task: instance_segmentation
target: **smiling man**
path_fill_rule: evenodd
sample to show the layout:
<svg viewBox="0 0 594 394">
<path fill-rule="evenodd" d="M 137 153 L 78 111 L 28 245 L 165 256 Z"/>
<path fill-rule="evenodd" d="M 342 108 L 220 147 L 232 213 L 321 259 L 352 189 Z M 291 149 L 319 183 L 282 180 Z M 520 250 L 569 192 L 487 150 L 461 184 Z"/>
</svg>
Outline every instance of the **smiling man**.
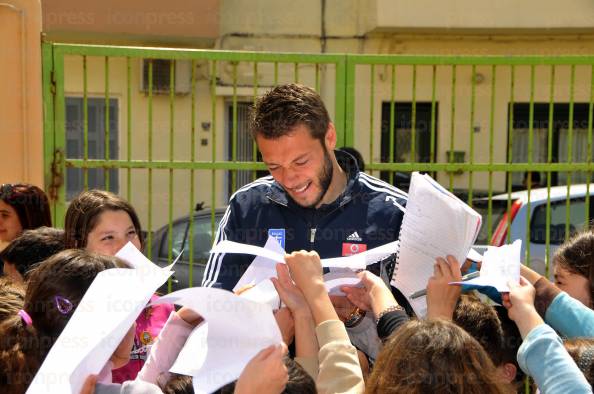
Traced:
<svg viewBox="0 0 594 394">
<path fill-rule="evenodd" d="M 238 190 L 230 199 L 229 206 L 217 232 L 216 241 L 227 240 L 263 246 L 269 236 L 275 237 L 288 253 L 298 250 L 316 250 L 322 258 L 351 255 L 397 240 L 406 202 L 406 194 L 393 186 L 359 171 L 355 159 L 345 152 L 336 151 L 337 133 L 320 96 L 312 89 L 298 84 L 287 84 L 274 88 L 258 100 L 252 114 L 251 131 L 271 175 L 257 180 Z M 226 289 L 232 289 L 252 260 L 253 256 L 212 254 L 209 260 L 203 280 L 203 286 L 219 286 Z M 377 269 L 385 274 L 387 269 Z"/>
</svg>

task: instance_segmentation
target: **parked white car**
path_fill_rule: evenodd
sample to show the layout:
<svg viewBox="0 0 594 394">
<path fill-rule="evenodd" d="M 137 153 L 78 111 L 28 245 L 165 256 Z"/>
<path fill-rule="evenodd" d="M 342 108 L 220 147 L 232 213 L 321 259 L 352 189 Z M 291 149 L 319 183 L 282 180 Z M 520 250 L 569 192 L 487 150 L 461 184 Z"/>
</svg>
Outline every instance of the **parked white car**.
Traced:
<svg viewBox="0 0 594 394">
<path fill-rule="evenodd" d="M 476 248 L 482 253 L 482 249 L 487 245 L 499 246 L 507 242 L 507 235 L 509 231 L 511 241 L 522 239 L 522 258 L 526 259 L 526 247 L 530 247 L 529 265 L 544 276 L 546 272 L 545 258 L 546 228 L 547 188 L 531 189 L 530 196 L 530 206 L 528 212 L 528 190 L 514 192 L 510 194 L 500 194 L 492 197 L 492 236 L 489 241 L 487 226 L 488 198 L 475 199 L 473 203 L 474 207 L 483 217 L 483 226 L 476 242 Z M 550 237 L 550 246 L 549 257 L 552 258 L 556 249 L 565 241 L 567 203 L 569 199 L 569 227 L 570 235 L 574 232 L 587 228 L 589 221 L 586 215 L 586 184 L 577 184 L 569 187 L 565 186 L 550 187 L 551 216 L 549 229 Z M 589 191 L 589 216 L 594 218 L 594 184 L 590 184 Z M 511 225 L 508 229 L 508 218 L 507 214 L 508 198 L 511 202 L 510 214 L 511 218 Z M 549 277 L 552 277 L 552 264 L 549 268 Z M 527 223 L 529 219 L 529 236 L 527 232 Z"/>
</svg>

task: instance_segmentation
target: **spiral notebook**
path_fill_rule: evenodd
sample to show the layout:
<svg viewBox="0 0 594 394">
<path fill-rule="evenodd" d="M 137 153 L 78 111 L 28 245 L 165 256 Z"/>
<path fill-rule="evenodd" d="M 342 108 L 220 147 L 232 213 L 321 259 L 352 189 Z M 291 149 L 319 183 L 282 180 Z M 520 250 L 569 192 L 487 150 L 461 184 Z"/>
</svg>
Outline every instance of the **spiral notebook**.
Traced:
<svg viewBox="0 0 594 394">
<path fill-rule="evenodd" d="M 433 268 L 436 257 L 455 256 L 459 262 L 463 263 L 480 230 L 481 222 L 481 215 L 439 184 L 429 176 L 416 172 L 412 174 L 407 204 L 399 237 L 400 245 L 392 278 L 391 284 L 403 293 L 418 317 L 425 317 L 427 310 L 426 296 L 422 296 L 414 299 L 410 297 L 413 293 L 426 288 L 428 279 L 433 275 Z"/>
</svg>

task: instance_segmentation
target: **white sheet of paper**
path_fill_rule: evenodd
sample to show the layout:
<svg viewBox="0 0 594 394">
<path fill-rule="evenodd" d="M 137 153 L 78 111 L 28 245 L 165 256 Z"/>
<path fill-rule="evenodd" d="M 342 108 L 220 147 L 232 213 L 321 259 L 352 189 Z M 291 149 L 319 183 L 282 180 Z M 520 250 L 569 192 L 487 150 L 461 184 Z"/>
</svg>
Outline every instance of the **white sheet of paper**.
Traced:
<svg viewBox="0 0 594 394">
<path fill-rule="evenodd" d="M 351 256 L 321 259 L 322 266 L 329 268 L 338 268 L 363 269 L 368 265 L 376 262 L 380 259 L 396 252 L 398 247 L 398 242 L 395 241 L 376 248 L 357 254 Z M 276 262 L 284 263 L 284 252 L 282 253 L 261 247 L 226 240 L 220 242 L 211 249 L 210 253 L 249 254 L 263 257 L 269 260 Z"/>
<path fill-rule="evenodd" d="M 186 343 L 184 349 L 189 346 L 191 350 L 182 350 L 174 365 L 177 373 L 193 376 L 194 388 L 196 392 L 211 392 L 238 378 L 245 366 L 259 351 L 268 346 L 282 343 L 282 337 L 271 308 L 268 304 L 257 303 L 238 296 L 228 291 L 214 288 L 189 288 L 177 291 L 160 298 L 155 304 L 172 303 L 189 307 L 201 315 L 208 325 L 207 333 L 195 334 L 198 338 Z M 206 336 L 206 341 L 199 339 Z"/>
<path fill-rule="evenodd" d="M 78 393 L 89 374 L 98 374 L 109 359 L 120 342 L 142 310 L 147 304 L 155 290 L 165 282 L 172 272 L 160 270 L 143 270 L 119 268 L 105 270 L 99 273 L 85 294 L 66 326 L 49 353 L 27 391 L 30 394 L 45 393 Z"/>
<path fill-rule="evenodd" d="M 345 296 L 345 293 L 340 290 L 340 286 L 362 287 L 361 281 L 354 271 L 334 271 L 328 273 L 323 276 L 325 284 L 326 289 L 330 295 Z"/>
<path fill-rule="evenodd" d="M 522 241 L 518 239 L 511 244 L 500 246 L 502 247 L 489 247 L 483 256 L 483 260 L 479 277 L 465 282 L 452 282 L 456 284 L 461 284 L 483 286 L 490 286 L 494 287 L 500 292 L 509 292 L 508 280 L 519 284 L 520 276 L 520 263 L 521 245 Z"/>
<path fill-rule="evenodd" d="M 151 270 L 158 269 L 162 270 L 169 271 L 181 256 L 183 252 L 178 255 L 175 260 L 171 264 L 167 266 L 162 268 L 155 264 L 145 256 L 130 242 L 129 242 L 117 252 L 115 256 L 125 261 L 133 268 L 138 269 L 142 269 Z"/>
<path fill-rule="evenodd" d="M 243 292 L 238 296 L 255 302 L 264 303 L 269 305 L 273 311 L 279 309 L 280 303 L 280 298 L 271 280 L 269 279 L 265 279 L 253 287 Z"/>
<path fill-rule="evenodd" d="M 233 289 L 234 292 L 248 285 L 254 286 L 264 280 L 273 277 L 277 275 L 275 266 L 278 261 L 261 256 L 256 256 L 256 257 L 239 280 Z M 263 249 L 267 249 L 284 256 L 285 251 L 274 237 L 269 237 Z"/>
</svg>

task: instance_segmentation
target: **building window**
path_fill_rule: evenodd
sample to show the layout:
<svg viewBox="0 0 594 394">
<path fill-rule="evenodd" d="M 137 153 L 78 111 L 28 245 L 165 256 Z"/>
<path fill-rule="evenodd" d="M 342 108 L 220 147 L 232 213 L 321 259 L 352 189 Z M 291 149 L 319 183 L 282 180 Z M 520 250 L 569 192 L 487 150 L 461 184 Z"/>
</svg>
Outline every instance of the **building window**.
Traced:
<svg viewBox="0 0 594 394">
<path fill-rule="evenodd" d="M 70 159 L 84 159 L 84 125 L 83 98 L 75 97 L 66 97 L 66 157 Z M 87 98 L 88 122 L 88 159 L 105 159 L 105 98 Z M 98 169 L 88 169 L 88 188 L 106 189 L 106 173 L 109 173 L 109 190 L 118 194 L 119 186 L 118 171 L 114 169 L 110 170 Z M 118 110 L 117 99 L 109 99 L 109 159 L 118 159 Z M 67 199 L 70 200 L 80 193 L 84 188 L 84 170 L 79 168 L 66 168 L 66 189 Z"/>
<path fill-rule="evenodd" d="M 529 123 L 530 103 L 515 103 L 513 107 L 513 134 L 508 136 L 508 145 L 512 143 L 511 162 L 516 163 L 528 163 L 529 133 Z M 551 136 L 552 152 L 551 156 L 552 162 L 568 162 L 569 126 L 569 104 L 553 104 L 553 120 Z M 549 131 L 549 103 L 534 103 L 532 124 L 533 130 L 532 163 L 546 163 L 548 155 Z M 573 110 L 573 129 L 571 139 L 572 150 L 571 155 L 572 163 L 586 162 L 587 158 L 588 122 L 588 103 L 575 103 Z M 526 189 L 524 182 L 524 173 L 514 172 L 511 177 L 512 189 Z M 551 173 L 551 185 L 563 185 L 568 183 L 568 172 Z M 533 187 L 546 186 L 546 173 L 532 174 Z M 583 172 L 574 172 L 571 177 L 571 183 L 583 183 L 587 181 L 587 174 Z"/>
<path fill-rule="evenodd" d="M 415 108 L 415 143 L 414 156 L 412 156 L 412 102 L 395 102 L 393 108 L 394 116 L 393 163 L 420 162 L 430 162 L 436 158 L 431 158 L 431 102 L 417 102 Z M 381 162 L 388 163 L 392 162 L 390 158 L 390 122 L 392 107 L 390 102 L 382 102 L 381 147 Z M 408 189 L 410 173 L 396 173 L 392 175 L 390 171 L 382 171 L 379 176 L 384 180 L 404 189 Z M 437 104 L 436 102 L 434 120 L 438 120 Z M 435 127 L 435 141 L 437 141 L 437 126 Z M 437 149 L 435 144 L 434 155 Z"/>
</svg>

